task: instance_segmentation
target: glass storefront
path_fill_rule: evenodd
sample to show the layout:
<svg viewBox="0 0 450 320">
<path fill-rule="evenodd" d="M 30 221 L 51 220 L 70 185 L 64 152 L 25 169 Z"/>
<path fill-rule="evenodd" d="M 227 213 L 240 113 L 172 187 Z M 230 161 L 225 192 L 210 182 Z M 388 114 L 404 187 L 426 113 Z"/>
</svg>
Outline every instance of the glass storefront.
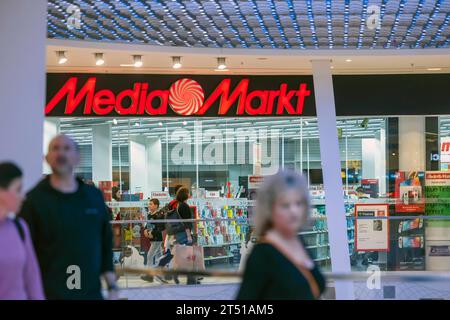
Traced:
<svg viewBox="0 0 450 320">
<path fill-rule="evenodd" d="M 220 223 L 198 222 L 196 230 L 199 243 L 205 246 L 205 256 L 208 266 L 238 269 L 242 245 L 250 238 L 250 227 L 244 218 L 251 218 L 254 195 L 258 185 L 251 180 L 271 174 L 282 168 L 290 168 L 304 173 L 308 178 L 313 206 L 311 228 L 302 232 L 306 244 L 315 260 L 328 270 L 331 266 L 318 135 L 317 118 L 207 118 L 162 118 L 158 119 L 138 118 L 117 119 L 111 118 L 58 118 L 59 131 L 73 137 L 81 147 L 82 161 L 77 173 L 86 180 L 93 180 L 94 172 L 92 149 L 99 131 L 94 128 L 107 128 L 111 137 L 112 183 L 121 189 L 125 212 L 130 211 L 130 201 L 136 201 L 138 215 L 123 215 L 123 220 L 143 219 L 151 192 L 166 191 L 171 196 L 161 200 L 163 206 L 173 195 L 175 186 L 182 185 L 191 189 L 191 203 L 198 219 L 221 217 L 241 220 Z M 450 242 L 443 234 L 447 234 L 447 223 L 427 219 L 437 209 L 431 197 L 440 192 L 442 216 L 447 215 L 446 184 L 450 177 L 433 177 L 429 173 L 449 170 L 450 117 L 406 117 L 338 117 L 337 125 L 348 231 L 348 243 L 352 270 L 363 271 L 370 265 L 377 265 L 383 270 L 435 270 L 434 256 L 429 257 L 429 250 L 443 250 Z M 401 159 L 410 154 L 401 147 L 412 133 L 403 127 L 410 121 L 423 122 L 423 128 L 416 127 L 413 134 L 423 142 L 407 142 L 416 148 L 421 146 L 422 150 L 415 150 L 416 157 L 405 162 L 422 161 L 416 170 L 401 170 Z M 433 245 L 436 231 L 441 235 L 437 244 Z M 443 264 L 450 270 L 450 261 Z M 355 228 L 355 223 L 360 227 L 359 234 Z M 139 238 L 132 243 L 139 246 Z M 381 217 L 371 219 L 372 214 Z M 431 182 L 438 187 L 428 186 Z M 373 228 L 370 233 L 365 228 Z"/>
</svg>

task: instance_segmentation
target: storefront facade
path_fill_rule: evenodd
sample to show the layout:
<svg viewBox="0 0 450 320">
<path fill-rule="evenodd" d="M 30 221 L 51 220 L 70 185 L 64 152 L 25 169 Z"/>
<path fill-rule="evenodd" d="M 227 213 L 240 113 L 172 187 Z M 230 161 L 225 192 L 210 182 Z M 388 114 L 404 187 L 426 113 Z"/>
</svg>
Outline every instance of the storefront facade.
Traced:
<svg viewBox="0 0 450 320">
<path fill-rule="evenodd" d="M 126 197 L 122 207 L 136 207 L 145 210 L 146 199 L 159 194 L 163 202 L 168 201 L 176 184 L 189 187 L 198 218 L 226 217 L 237 220 L 217 225 L 199 222 L 197 228 L 199 244 L 216 249 L 206 252 L 208 263 L 237 268 L 241 252 L 241 244 L 249 238 L 249 227 L 243 220 L 251 218 L 254 195 L 262 178 L 284 168 L 303 172 L 308 178 L 313 206 L 311 228 L 301 233 L 316 262 L 335 271 L 334 263 L 348 264 L 348 269 L 361 271 L 374 264 L 382 270 L 450 270 L 450 228 L 446 219 L 450 202 L 450 100 L 446 91 L 450 78 L 448 74 L 336 76 L 332 77 L 336 117 L 331 128 L 326 116 L 316 110 L 318 81 L 311 76 L 253 76 L 74 74 L 47 74 L 47 100 L 44 144 L 55 133 L 66 133 L 81 145 L 82 161 L 77 173 L 83 178 L 99 185 L 118 186 Z M 337 194 L 344 203 L 345 211 L 327 201 L 327 166 L 328 156 L 340 167 L 340 184 L 343 188 Z M 322 139 L 326 130 L 337 132 L 339 154 L 337 158 Z M 331 236 L 331 228 L 341 228 L 348 244 L 349 259 L 342 259 L 342 243 Z M 335 215 L 340 215 L 345 224 L 345 230 L 335 224 Z"/>
</svg>

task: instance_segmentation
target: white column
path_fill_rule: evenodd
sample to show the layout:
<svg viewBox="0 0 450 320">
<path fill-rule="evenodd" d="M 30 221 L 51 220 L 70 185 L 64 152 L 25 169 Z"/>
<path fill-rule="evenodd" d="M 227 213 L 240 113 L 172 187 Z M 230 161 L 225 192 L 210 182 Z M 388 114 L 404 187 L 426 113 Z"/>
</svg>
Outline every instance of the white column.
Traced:
<svg viewBox="0 0 450 320">
<path fill-rule="evenodd" d="M 148 184 L 147 186 L 148 179 L 146 159 L 146 143 L 145 139 L 138 138 L 134 138 L 129 140 L 129 166 L 130 188 L 130 193 L 134 194 L 140 192 L 144 193 L 144 197 L 146 197 L 148 193 Z"/>
<path fill-rule="evenodd" d="M 377 146 L 377 142 L 375 138 L 364 138 L 361 140 L 362 162 L 362 179 L 374 179 L 379 178 L 375 175 L 376 169 L 376 158 L 378 153 Z"/>
<path fill-rule="evenodd" d="M 333 273 L 350 273 L 351 269 L 348 244 L 347 231 L 347 224 L 345 214 L 340 160 L 333 86 L 329 60 L 313 60 L 312 63 L 314 86 L 314 91 L 318 124 L 319 136 L 324 185 L 326 210 L 332 269 Z M 335 281 L 336 299 L 354 299 L 353 283 L 349 281 Z"/>
<path fill-rule="evenodd" d="M 48 146 L 50 142 L 59 132 L 59 119 L 55 118 L 47 118 L 44 122 L 44 126 L 43 147 L 43 156 L 44 154 L 43 163 L 43 173 L 45 174 L 49 174 L 51 173 L 51 169 L 47 163 L 45 159 L 45 155 L 47 154 L 48 150 Z"/>
<path fill-rule="evenodd" d="M 96 184 L 100 181 L 112 181 L 112 145 L 111 124 L 104 124 L 102 125 L 97 125 L 92 127 L 93 144 L 92 145 L 92 174 L 93 180 Z"/>
<path fill-rule="evenodd" d="M 150 191 L 162 191 L 162 173 L 163 169 L 162 158 L 162 146 L 160 138 L 147 138 L 147 142 L 146 146 L 147 150 L 147 174 L 148 184 L 147 182 L 148 190 L 144 191 L 145 196 L 149 196 Z"/>
<path fill-rule="evenodd" d="M 24 170 L 24 186 L 26 191 L 42 177 L 42 147 L 45 99 L 45 61 L 47 1 L 43 0 L 1 0 L 0 5 L 0 105 L 1 112 L 0 121 L 0 161 L 14 161 Z"/>
<path fill-rule="evenodd" d="M 414 116 L 410 117 L 399 117 L 399 171 L 424 171 L 426 162 L 425 159 L 425 152 L 426 148 L 425 141 L 425 117 L 421 116 Z"/>
</svg>

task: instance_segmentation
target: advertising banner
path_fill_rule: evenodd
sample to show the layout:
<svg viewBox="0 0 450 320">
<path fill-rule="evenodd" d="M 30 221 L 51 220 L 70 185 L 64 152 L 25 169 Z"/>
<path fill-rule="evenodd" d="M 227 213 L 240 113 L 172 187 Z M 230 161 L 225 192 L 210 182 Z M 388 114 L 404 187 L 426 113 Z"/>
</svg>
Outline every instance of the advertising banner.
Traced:
<svg viewBox="0 0 450 320">
<path fill-rule="evenodd" d="M 211 117 L 288 116 L 315 116 L 315 105 L 312 76 L 245 76 L 229 75 L 225 76 L 211 75 L 185 75 L 125 74 L 65 74 L 49 73 L 47 77 L 47 101 L 45 111 L 46 116 L 55 116 L 59 117 L 70 116 L 154 117 L 189 116 Z"/>
<path fill-rule="evenodd" d="M 362 179 L 361 182 L 361 186 L 363 190 L 364 194 L 368 195 L 372 198 L 378 198 L 379 190 L 379 180 L 377 179 Z"/>
<path fill-rule="evenodd" d="M 355 251 L 389 251 L 390 247 L 389 238 L 389 220 L 385 218 L 389 216 L 389 206 L 386 204 L 355 204 Z"/>
<path fill-rule="evenodd" d="M 425 210 L 426 215 L 434 216 L 449 216 L 449 221 L 441 220 L 429 220 L 428 227 L 450 227 L 450 171 L 444 171 L 438 172 L 434 171 L 430 171 L 426 172 L 425 187 L 425 193 L 427 201 L 426 203 Z"/>
<path fill-rule="evenodd" d="M 152 191 L 151 194 L 151 198 L 157 199 L 160 200 L 166 200 L 170 198 L 170 196 L 169 192 L 163 191 Z"/>
<path fill-rule="evenodd" d="M 394 195 L 396 199 L 395 210 L 398 213 L 424 213 L 425 208 L 424 185 L 424 181 L 425 173 L 418 171 L 413 171 L 407 172 L 401 171 L 396 173 L 395 180 L 395 190 Z"/>
</svg>

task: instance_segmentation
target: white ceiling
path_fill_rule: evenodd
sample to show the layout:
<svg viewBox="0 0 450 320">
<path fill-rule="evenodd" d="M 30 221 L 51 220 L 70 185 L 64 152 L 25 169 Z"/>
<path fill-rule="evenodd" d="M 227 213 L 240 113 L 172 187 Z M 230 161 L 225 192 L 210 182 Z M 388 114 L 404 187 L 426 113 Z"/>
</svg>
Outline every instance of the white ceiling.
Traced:
<svg viewBox="0 0 450 320">
<path fill-rule="evenodd" d="M 216 57 L 226 57 L 226 63 L 229 71 L 219 72 L 223 74 L 311 74 L 311 59 L 327 59 L 331 60 L 333 74 L 377 74 L 400 73 L 428 73 L 435 72 L 450 73 L 450 49 L 375 50 L 310 50 L 246 49 L 186 48 L 143 45 L 48 39 L 47 52 L 47 71 L 53 72 L 114 73 L 165 73 L 188 74 L 220 74 L 215 70 L 217 66 Z M 143 54 L 143 67 L 139 68 L 131 67 L 121 67 L 120 64 L 132 64 L 132 54 Z M 95 66 L 94 52 L 104 52 L 105 63 L 102 67 Z M 56 54 L 58 50 L 66 51 L 68 62 L 63 65 L 58 65 Z M 181 56 L 183 68 L 176 70 L 172 69 L 172 56 Z M 440 68 L 440 70 L 427 70 L 430 68 Z M 352 62 L 345 62 L 350 58 Z"/>
</svg>

